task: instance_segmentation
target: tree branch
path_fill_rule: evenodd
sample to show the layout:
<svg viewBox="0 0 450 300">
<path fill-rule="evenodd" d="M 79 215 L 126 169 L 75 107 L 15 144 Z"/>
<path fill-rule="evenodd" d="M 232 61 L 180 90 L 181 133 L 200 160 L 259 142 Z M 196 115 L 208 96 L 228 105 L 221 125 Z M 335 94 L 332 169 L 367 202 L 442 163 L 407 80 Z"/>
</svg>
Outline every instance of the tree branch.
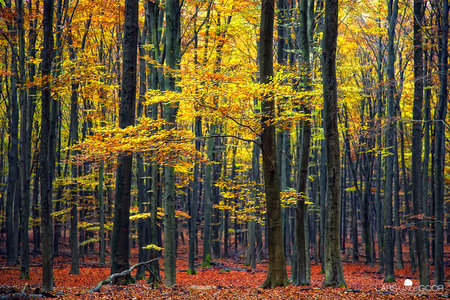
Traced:
<svg viewBox="0 0 450 300">
<path fill-rule="evenodd" d="M 115 278 L 122 277 L 129 275 L 133 269 L 143 265 L 145 266 L 150 263 L 158 260 L 164 257 L 158 257 L 145 262 L 141 262 L 136 264 L 132 266 L 127 270 L 124 271 L 120 273 L 116 273 L 109 276 L 108 278 L 101 281 L 93 288 L 87 291 L 89 293 L 95 292 L 99 292 L 102 286 L 102 285 L 111 283 Z"/>
</svg>

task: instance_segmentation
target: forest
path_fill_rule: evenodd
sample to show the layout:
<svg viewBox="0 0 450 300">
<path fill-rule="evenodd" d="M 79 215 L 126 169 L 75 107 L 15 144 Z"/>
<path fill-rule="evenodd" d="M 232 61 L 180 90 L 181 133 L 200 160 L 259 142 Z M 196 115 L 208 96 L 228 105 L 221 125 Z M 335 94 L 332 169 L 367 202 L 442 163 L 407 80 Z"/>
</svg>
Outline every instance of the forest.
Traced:
<svg viewBox="0 0 450 300">
<path fill-rule="evenodd" d="M 0 299 L 25 299 L 51 297 L 70 299 L 147 299 L 151 298 L 196 299 L 230 298 L 234 299 L 355 298 L 412 299 L 417 297 L 446 298 L 450 296 L 450 185 L 448 100 L 449 0 L 180 0 L 0 0 Z"/>
</svg>

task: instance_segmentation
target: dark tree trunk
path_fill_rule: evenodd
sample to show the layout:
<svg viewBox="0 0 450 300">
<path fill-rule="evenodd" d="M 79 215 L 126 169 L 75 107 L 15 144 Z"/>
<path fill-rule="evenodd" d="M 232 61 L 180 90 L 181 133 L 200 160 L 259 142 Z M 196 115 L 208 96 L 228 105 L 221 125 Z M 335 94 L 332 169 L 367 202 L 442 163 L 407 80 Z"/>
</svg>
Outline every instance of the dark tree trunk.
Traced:
<svg viewBox="0 0 450 300">
<path fill-rule="evenodd" d="M 18 232 L 14 229 L 18 228 L 16 223 L 18 215 L 17 204 L 13 202 L 18 199 L 16 194 L 20 194 L 18 176 L 19 178 L 18 159 L 18 148 L 19 138 L 18 134 L 19 128 L 19 109 L 17 100 L 17 96 L 19 79 L 16 43 L 12 41 L 11 46 L 11 70 L 14 75 L 11 76 L 11 91 L 9 99 L 8 121 L 9 133 L 9 145 L 8 160 L 9 164 L 8 175 L 8 182 L 6 194 L 6 210 L 7 262 L 7 266 L 15 266 L 18 262 L 18 246 L 17 242 Z M 8 20 L 7 25 L 8 30 L 13 31 L 18 29 Z M 6 6 L 11 9 L 11 0 L 6 1 Z"/>
<path fill-rule="evenodd" d="M 139 90 L 139 100 L 137 108 L 137 117 L 140 118 L 143 116 L 144 105 L 146 89 L 146 67 L 147 63 L 144 58 L 146 54 L 145 46 L 148 24 L 145 20 L 143 32 L 139 36 L 139 75 L 140 77 L 139 81 L 140 85 Z M 138 190 L 138 207 L 139 215 L 146 212 L 147 193 L 146 192 L 145 177 L 144 158 L 142 153 L 137 153 L 136 156 L 137 169 L 136 174 L 136 178 Z M 137 221 L 139 262 L 143 262 L 149 260 L 148 250 L 142 248 L 149 244 L 147 238 L 146 232 L 148 229 L 146 225 L 148 219 L 140 218 Z M 137 270 L 135 277 L 137 279 L 145 278 L 145 266 L 140 266 Z"/>
<path fill-rule="evenodd" d="M 28 103 L 27 116 L 28 120 L 27 125 L 27 139 L 29 142 L 27 146 L 28 150 L 29 164 L 31 169 L 31 165 L 32 161 L 31 156 L 31 141 L 33 126 L 33 119 L 34 113 L 36 109 L 36 102 L 37 86 L 32 84 L 29 89 L 28 98 Z M 29 44 L 28 58 L 32 59 L 36 58 L 36 43 L 37 35 L 36 31 L 39 7 L 39 2 L 37 2 L 35 7 L 36 17 L 30 20 L 28 36 Z M 28 76 L 30 83 L 34 81 L 34 77 L 36 76 L 36 65 L 33 63 L 28 63 Z M 33 226 L 33 242 L 35 253 L 36 253 L 38 241 L 37 241 L 40 237 L 35 229 L 39 228 L 39 226 Z M 39 167 L 36 165 L 35 172 L 35 179 L 36 193 L 39 193 L 39 175 L 37 175 Z M 39 213 L 35 207 L 35 204 L 32 200 L 32 218 L 34 219 L 38 217 Z M 28 8 L 30 12 L 33 11 L 32 1 L 28 1 Z M 31 178 L 31 171 L 27 175 Z M 38 239 L 34 240 L 35 236 Z M 32 164 L 35 164 L 34 160 Z M 34 192 L 33 194 L 33 200 L 34 198 Z M 37 200 L 36 203 L 37 206 Z"/>
<path fill-rule="evenodd" d="M 151 215 L 150 222 L 150 244 L 161 246 L 159 243 L 160 237 L 160 228 L 157 223 L 157 211 L 160 193 L 159 192 L 159 180 L 160 176 L 157 164 L 153 164 L 149 166 L 147 171 L 149 179 L 147 179 L 148 190 L 151 190 L 150 197 L 150 211 Z M 160 37 L 158 28 L 163 25 L 159 23 L 161 15 L 159 1 L 147 1 L 145 7 L 149 33 L 147 34 L 148 44 L 160 45 Z M 163 77 L 162 73 L 154 65 L 149 63 L 148 67 L 149 71 L 148 82 L 148 87 L 154 90 L 160 89 L 163 90 L 164 86 L 159 84 L 163 81 L 159 79 Z M 151 58 L 157 60 L 161 63 L 159 46 L 155 46 L 149 54 Z M 151 112 L 149 113 L 154 121 L 158 119 L 158 104 L 151 104 Z M 150 266 L 153 273 L 159 278 L 159 262 L 155 261 Z M 150 258 L 152 259 L 158 257 L 159 255 L 158 251 L 154 249 L 150 250 Z M 148 277 L 148 283 L 156 283 L 157 279 L 152 276 Z"/>
<path fill-rule="evenodd" d="M 448 17 L 449 11 L 448 4 L 448 0 L 443 0 L 440 36 L 439 54 L 440 70 L 439 74 L 440 84 L 439 102 L 436 108 L 435 157 L 435 262 L 435 285 L 444 285 L 444 265 L 443 256 L 444 252 L 443 247 L 444 197 L 444 182 L 445 150 L 445 125 L 448 95 L 447 97 L 448 89 L 447 77 L 448 67 Z"/>
<path fill-rule="evenodd" d="M 42 267 L 43 271 L 42 280 L 42 291 L 53 291 L 53 257 L 52 253 L 53 249 L 52 244 L 52 219 L 51 215 L 52 209 L 52 199 L 51 195 L 52 187 L 51 167 L 49 158 L 50 140 L 50 132 L 51 128 L 50 119 L 51 89 L 50 81 L 53 56 L 53 12 L 54 0 L 44 0 L 43 17 L 43 25 L 44 37 L 42 55 L 42 78 L 46 78 L 43 83 L 41 102 L 41 139 L 39 151 L 40 153 L 40 166 L 41 212 L 42 248 Z"/>
<path fill-rule="evenodd" d="M 418 120 L 412 123 L 412 144 L 411 148 L 412 156 L 411 160 L 412 164 L 411 175 L 412 173 L 412 194 L 414 215 L 424 214 L 423 197 L 422 172 L 421 168 L 422 154 L 422 125 L 419 121 L 422 120 L 423 100 L 423 60 L 422 37 L 422 30 L 424 10 L 424 0 L 415 0 L 414 3 L 414 90 L 413 113 L 413 120 Z M 424 224 L 420 219 L 414 218 L 416 225 L 414 232 L 415 232 L 419 271 L 419 285 L 430 285 L 430 279 L 427 252 L 427 242 L 425 228 Z"/>
<path fill-rule="evenodd" d="M 114 211 L 114 216 L 113 231 L 111 247 L 111 274 L 121 272 L 129 268 L 129 252 L 130 222 L 129 218 L 130 212 L 131 194 L 132 166 L 132 153 L 119 154 L 116 181 L 116 191 Z M 134 125 L 135 119 L 136 85 L 137 53 L 137 46 L 139 30 L 138 21 L 138 0 L 125 0 L 125 16 L 124 31 L 123 54 L 122 92 L 121 99 L 119 117 L 119 124 L 120 128 L 125 128 Z M 131 275 L 127 278 L 117 283 L 124 284 L 131 280 Z"/>
<path fill-rule="evenodd" d="M 30 104 L 27 98 L 27 94 L 24 85 L 26 83 L 25 68 L 25 41 L 24 18 L 23 20 L 24 11 L 23 0 L 16 0 L 17 18 L 17 24 L 19 36 L 19 85 L 21 86 L 19 98 L 21 110 L 20 133 L 20 158 L 19 162 L 20 170 L 20 184 L 22 197 L 21 218 L 21 248 L 20 252 L 21 264 L 21 278 L 29 279 L 29 240 L 28 236 L 30 208 L 30 199 L 31 195 L 30 190 L 30 176 L 31 154 L 31 139 L 28 138 L 32 135 L 27 132 L 32 128 L 28 125 L 33 122 L 28 111 L 30 109 Z"/>
<path fill-rule="evenodd" d="M 404 198 L 405 206 L 405 212 L 406 216 L 410 215 L 409 194 L 409 184 L 407 180 L 406 169 L 406 165 L 404 153 L 404 140 L 403 121 L 399 122 L 400 129 L 399 127 L 401 142 L 401 152 L 403 183 Z M 416 266 L 414 246 L 414 240 L 413 230 L 410 228 L 408 228 L 408 243 L 411 265 L 411 272 L 413 275 L 416 271 Z"/>
<path fill-rule="evenodd" d="M 388 19 L 389 23 L 388 36 L 388 69 L 387 67 L 388 84 L 387 114 L 389 118 L 386 131 L 386 150 L 389 154 L 386 158 L 386 183 L 384 204 L 384 214 L 385 228 L 384 232 L 385 238 L 386 259 L 385 264 L 386 268 L 385 273 L 385 282 L 395 282 L 394 271 L 394 233 L 392 228 L 393 222 L 393 163 L 394 132 L 394 128 L 393 124 L 395 116 L 395 72 L 394 68 L 395 58 L 395 27 L 397 20 L 398 4 L 398 0 L 388 0 Z"/>
<path fill-rule="evenodd" d="M 264 288 L 289 285 L 286 270 L 286 265 L 284 249 L 282 242 L 281 213 L 280 188 L 277 160 L 275 133 L 275 125 L 273 121 L 275 117 L 275 106 L 273 95 L 266 95 L 266 99 L 261 100 L 261 106 L 262 114 L 261 123 L 263 130 L 261 137 L 261 144 L 263 160 L 267 214 L 268 241 L 269 251 L 269 269 L 267 278 L 261 287 Z M 260 82 L 263 84 L 269 84 L 273 76 L 273 47 L 274 13 L 274 0 L 263 0 L 261 12 L 260 45 Z"/>
<path fill-rule="evenodd" d="M 176 202 L 175 179 L 175 172 L 173 166 L 165 166 L 164 171 L 164 249 L 165 287 L 171 287 L 176 284 L 176 233 L 175 206 Z M 178 36 L 180 21 L 180 8 L 178 0 L 170 0 L 166 2 L 166 66 L 173 70 L 177 69 L 179 56 L 179 41 Z M 167 124 L 164 129 L 168 130 L 175 128 L 175 119 L 178 108 L 178 104 L 166 103 L 164 106 L 164 113 Z M 171 72 L 166 75 L 165 84 L 166 91 L 175 91 L 175 78 Z"/>
<path fill-rule="evenodd" d="M 384 247 L 383 222 L 382 211 L 383 211 L 381 199 L 381 191 L 382 167 L 382 160 L 381 151 L 378 151 L 376 159 L 376 163 L 377 169 L 376 174 L 376 192 L 375 196 L 376 218 L 377 237 L 378 253 L 378 273 L 383 274 L 384 272 Z M 381 128 L 381 119 L 383 115 L 382 105 L 383 101 L 383 94 L 380 88 L 377 91 L 377 115 L 378 119 L 377 123 L 377 127 L 380 128 L 377 132 L 377 145 L 380 150 L 382 147 Z M 377 48 L 378 48 L 377 66 L 378 84 L 381 85 L 383 81 L 382 68 L 382 40 L 381 35 L 378 40 Z M 378 26 L 381 27 L 380 22 L 378 22 Z"/>
<path fill-rule="evenodd" d="M 325 2 L 325 17 L 323 41 L 323 55 L 322 68 L 324 105 L 323 112 L 323 122 L 326 152 L 327 176 L 326 209 L 324 241 L 324 248 L 325 278 L 323 284 L 324 287 L 331 286 L 337 287 L 346 286 L 343 271 L 340 253 L 340 213 L 341 209 L 340 188 L 340 154 L 339 135 L 337 123 L 338 114 L 337 99 L 336 60 L 336 53 L 338 29 L 338 0 L 329 0 Z"/>
<path fill-rule="evenodd" d="M 296 223 L 296 246 L 298 258 L 298 265 L 293 267 L 298 267 L 297 281 L 293 283 L 298 286 L 301 285 L 309 285 L 310 280 L 307 271 L 309 263 L 309 244 L 306 246 L 305 225 L 308 216 L 305 201 L 307 201 L 307 192 L 309 164 L 311 132 L 311 122 L 307 119 L 302 122 L 301 139 L 301 145 L 299 149 L 299 167 L 297 187 L 297 191 L 302 198 L 297 200 Z M 311 91 L 311 78 L 310 55 L 308 39 L 308 1 L 302 1 L 300 5 L 300 14 L 299 18 L 300 24 L 299 40 L 301 47 L 301 58 L 299 64 L 299 70 L 304 73 L 301 84 L 304 91 Z M 303 109 L 306 116 L 310 114 L 310 108 L 304 105 Z"/>
</svg>

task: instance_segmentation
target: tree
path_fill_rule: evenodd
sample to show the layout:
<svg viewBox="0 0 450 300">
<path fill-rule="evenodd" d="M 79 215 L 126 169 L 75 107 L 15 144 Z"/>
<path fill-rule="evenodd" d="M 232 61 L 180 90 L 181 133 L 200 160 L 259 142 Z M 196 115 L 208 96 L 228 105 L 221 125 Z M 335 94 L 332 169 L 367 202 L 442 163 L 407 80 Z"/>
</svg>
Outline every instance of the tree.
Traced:
<svg viewBox="0 0 450 300">
<path fill-rule="evenodd" d="M 388 34 L 388 64 L 387 68 L 388 84 L 387 114 L 389 119 L 386 131 L 386 149 L 389 154 L 386 158 L 386 182 L 384 206 L 384 221 L 385 227 L 384 231 L 385 255 L 385 282 L 395 282 L 394 271 L 394 234 L 392 226 L 393 214 L 392 210 L 393 188 L 393 162 L 394 157 L 393 152 L 395 134 L 394 133 L 395 101 L 395 71 L 394 67 L 395 59 L 395 29 L 397 20 L 398 6 L 398 0 L 388 0 L 388 19 L 389 23 Z"/>
<path fill-rule="evenodd" d="M 113 231 L 111 247 L 111 274 L 121 272 L 129 268 L 129 243 L 131 190 L 132 168 L 132 153 L 119 154 L 119 163 L 117 168 Z M 138 21 L 138 0 L 125 0 L 125 7 L 124 37 L 123 42 L 123 71 L 121 91 L 121 98 L 119 116 L 119 124 L 120 128 L 125 128 L 129 126 L 133 126 L 135 121 L 136 83 L 137 61 L 137 47 L 139 30 Z M 126 278 L 122 278 L 127 281 L 131 280 L 131 275 Z M 123 280 L 117 282 L 121 284 L 127 283 Z"/>
<path fill-rule="evenodd" d="M 443 242 L 444 200 L 444 176 L 445 154 L 445 122 L 448 97 L 447 99 L 448 87 L 447 81 L 448 65 L 448 33 L 449 29 L 448 22 L 449 13 L 448 0 L 442 1 L 442 14 L 440 22 L 439 55 L 439 78 L 440 84 L 439 101 L 436 110 L 436 115 L 435 150 L 435 238 L 435 285 L 444 285 L 444 278 L 443 257 L 444 259 Z"/>
<path fill-rule="evenodd" d="M 307 276 L 307 268 L 309 257 L 309 249 L 305 244 L 305 220 L 308 216 L 306 207 L 308 178 L 310 150 L 311 130 L 311 123 L 309 119 L 305 119 L 302 123 L 301 130 L 301 140 L 299 166 L 297 190 L 301 198 L 297 199 L 296 222 L 296 240 L 298 255 L 298 275 L 296 285 L 309 285 L 310 280 Z M 301 86 L 304 91 L 311 91 L 311 78 L 310 55 L 308 39 L 308 27 L 311 26 L 308 22 L 308 1 L 301 1 L 299 21 L 300 21 L 299 39 L 301 50 L 301 56 L 299 64 L 299 71 L 304 73 L 303 75 Z M 310 110 L 307 105 L 303 105 L 304 114 L 309 118 Z"/>
<path fill-rule="evenodd" d="M 22 196 L 21 219 L 21 245 L 20 249 L 21 267 L 21 278 L 29 278 L 29 242 L 28 235 L 29 223 L 30 191 L 30 177 L 31 153 L 31 143 L 28 132 L 31 128 L 29 125 L 32 121 L 28 112 L 31 106 L 27 98 L 27 93 L 25 87 L 26 80 L 25 65 L 25 44 L 24 11 L 23 0 L 16 0 L 17 18 L 17 24 L 19 36 L 19 80 L 20 90 L 19 99 L 21 112 L 20 129 L 20 154 L 19 165 L 20 189 Z"/>
<path fill-rule="evenodd" d="M 164 172 L 165 176 L 164 185 L 164 191 L 165 195 L 164 202 L 164 242 L 165 256 L 164 260 L 165 274 L 165 287 L 171 287 L 176 284 L 176 234 L 175 205 L 176 201 L 175 180 L 175 173 L 174 166 L 166 165 Z M 179 56 L 179 41 L 178 37 L 180 20 L 180 8 L 178 0 L 168 0 L 166 4 L 166 65 L 170 70 L 165 79 L 165 91 L 175 91 L 175 77 L 173 73 L 177 68 Z M 165 129 L 170 130 L 175 128 L 175 121 L 178 108 L 178 103 L 164 103 L 164 113 L 166 122 Z"/>
<path fill-rule="evenodd" d="M 18 172 L 18 146 L 19 138 L 18 134 L 19 128 L 19 109 L 17 100 L 18 84 L 19 79 L 17 58 L 18 58 L 16 43 L 11 43 L 11 70 L 13 74 L 11 77 L 11 91 L 9 99 L 9 105 L 10 109 L 8 111 L 10 143 L 9 142 L 8 162 L 9 160 L 8 178 L 6 206 L 6 223 L 7 245 L 7 265 L 10 266 L 16 265 L 18 256 L 16 238 L 18 233 L 15 230 L 15 216 L 17 213 L 18 204 L 13 202 L 18 200 L 17 195 L 19 195 Z M 12 22 L 8 21 L 7 24 L 8 30 L 15 31 L 16 27 Z M 10 0 L 5 3 L 10 10 L 11 8 L 11 2 Z"/>
<path fill-rule="evenodd" d="M 324 287 L 333 286 L 335 287 L 346 286 L 343 271 L 340 253 L 340 219 L 341 203 L 340 182 L 341 178 L 340 173 L 340 156 L 339 135 L 337 123 L 337 114 L 338 110 L 337 103 L 336 57 L 337 38 L 338 30 L 338 0 L 325 0 L 325 14 L 322 55 L 323 99 L 324 100 L 323 113 L 323 123 L 325 140 L 327 176 L 326 207 L 324 242 L 324 255 L 323 259 L 325 272 Z"/>
<path fill-rule="evenodd" d="M 260 287 L 264 288 L 290 285 L 287 276 L 284 249 L 282 242 L 280 187 L 277 160 L 274 117 L 275 119 L 275 106 L 273 94 L 266 94 L 261 102 L 261 124 L 263 131 L 261 135 L 261 149 L 263 160 L 264 179 L 267 211 L 267 220 L 269 255 L 269 269 L 267 277 L 265 281 Z M 260 60 L 259 64 L 260 82 L 266 85 L 270 84 L 273 78 L 273 39 L 274 17 L 274 0 L 263 0 L 261 11 L 260 46 Z"/>
<path fill-rule="evenodd" d="M 413 123 L 413 133 L 411 149 L 412 155 L 412 194 L 414 209 L 414 215 L 419 215 L 423 213 L 423 196 L 421 172 L 422 150 L 422 124 L 418 120 L 422 120 L 423 92 L 423 60 L 422 37 L 422 32 L 424 8 L 424 4 L 422 0 L 416 0 L 414 3 L 414 90 L 413 113 L 413 119 L 417 121 Z M 430 285 L 427 251 L 427 245 L 423 222 L 419 223 L 419 219 L 415 218 L 414 221 L 416 224 L 415 234 L 416 240 L 416 249 L 418 257 L 419 269 L 419 281 L 421 285 Z"/>
<path fill-rule="evenodd" d="M 42 267 L 43 271 L 42 280 L 42 287 L 43 291 L 53 291 L 53 272 L 52 221 L 52 199 L 51 195 L 52 187 L 51 167 L 49 159 L 50 129 L 51 131 L 50 116 L 51 88 L 50 78 L 52 66 L 53 54 L 53 14 L 54 0 L 44 0 L 43 17 L 43 25 L 44 37 L 42 53 L 42 69 L 41 73 L 44 80 L 41 99 L 41 140 L 39 150 L 40 168 L 41 216 L 42 244 Z"/>
</svg>

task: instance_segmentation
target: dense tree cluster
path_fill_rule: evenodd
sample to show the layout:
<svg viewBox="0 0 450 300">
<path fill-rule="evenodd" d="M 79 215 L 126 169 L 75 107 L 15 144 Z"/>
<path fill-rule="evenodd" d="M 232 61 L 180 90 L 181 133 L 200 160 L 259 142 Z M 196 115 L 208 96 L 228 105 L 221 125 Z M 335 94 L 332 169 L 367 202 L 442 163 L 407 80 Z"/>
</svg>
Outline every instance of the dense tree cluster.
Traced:
<svg viewBox="0 0 450 300">
<path fill-rule="evenodd" d="M 378 264 L 387 282 L 395 281 L 394 268 L 404 268 L 402 245 L 408 245 L 412 270 L 418 268 L 421 285 L 444 285 L 444 243 L 450 240 L 448 209 L 447 117 L 448 87 L 448 1 L 373 1 L 293 0 L 187 1 L 131 0 L 6 0 L 0 2 L 0 231 L 6 242 L 7 265 L 20 265 L 22 277 L 29 277 L 29 255 L 42 255 L 43 291 L 53 290 L 53 256 L 60 252 L 60 241 L 69 232 L 72 274 L 79 274 L 79 257 L 98 248 L 99 262 L 103 264 L 110 248 L 111 275 L 129 270 L 130 247 L 139 247 L 139 262 L 150 261 L 149 266 L 138 265 L 138 278 L 151 269 L 150 283 L 160 280 L 158 257 L 164 254 L 165 286 L 176 285 L 176 260 L 178 243 L 189 233 L 189 274 L 196 274 L 195 257 L 202 254 L 202 266 L 209 266 L 213 259 L 242 255 L 252 268 L 266 256 L 269 260 L 269 272 L 262 288 L 289 285 L 285 264 L 291 264 L 291 282 L 296 285 L 310 285 L 310 261 L 320 262 L 325 275 L 323 286 L 346 286 L 341 261 L 365 259 L 366 264 Z M 127 276 L 112 276 L 119 284 L 133 281 L 128 271 Z"/>
</svg>

